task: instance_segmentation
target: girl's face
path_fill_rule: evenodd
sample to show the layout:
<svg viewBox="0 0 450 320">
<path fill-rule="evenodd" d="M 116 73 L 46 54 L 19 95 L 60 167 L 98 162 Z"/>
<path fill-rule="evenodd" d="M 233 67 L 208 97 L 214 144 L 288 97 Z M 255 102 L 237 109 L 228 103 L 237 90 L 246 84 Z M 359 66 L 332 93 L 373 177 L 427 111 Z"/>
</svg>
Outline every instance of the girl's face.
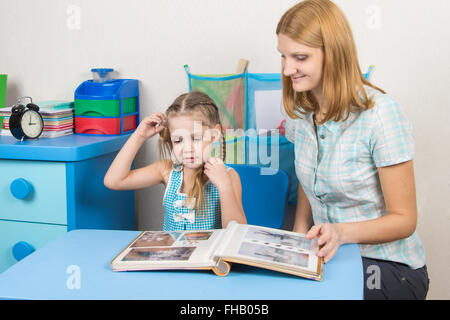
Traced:
<svg viewBox="0 0 450 320">
<path fill-rule="evenodd" d="M 216 125 L 214 128 L 210 128 L 204 125 L 204 121 L 200 117 L 192 115 L 181 115 L 179 116 L 171 116 L 168 125 L 173 149 L 173 153 L 178 163 L 180 163 L 189 168 L 195 169 L 207 162 L 211 155 L 212 145 L 215 141 L 218 141 L 221 136 L 220 125 Z"/>
<path fill-rule="evenodd" d="M 321 97 L 324 60 L 323 48 L 312 48 L 295 41 L 289 37 L 281 33 L 278 37 L 278 50 L 281 54 L 282 58 L 282 70 L 285 77 L 290 77 L 294 91 L 299 92 L 313 91 L 315 94 L 319 94 Z"/>
</svg>

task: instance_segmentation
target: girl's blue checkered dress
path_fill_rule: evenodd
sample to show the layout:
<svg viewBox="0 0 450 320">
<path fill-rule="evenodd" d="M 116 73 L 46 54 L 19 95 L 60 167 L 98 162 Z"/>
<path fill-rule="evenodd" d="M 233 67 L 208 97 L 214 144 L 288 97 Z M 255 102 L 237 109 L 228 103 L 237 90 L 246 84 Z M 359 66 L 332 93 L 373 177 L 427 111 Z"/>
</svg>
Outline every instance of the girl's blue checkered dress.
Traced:
<svg viewBox="0 0 450 320">
<path fill-rule="evenodd" d="M 197 214 L 196 209 L 190 210 L 190 203 L 186 203 L 186 194 L 180 192 L 183 181 L 183 167 L 174 165 L 172 169 L 163 199 L 164 215 L 164 221 L 163 230 L 167 231 L 178 230 L 198 230 L 221 229 L 221 213 L 219 193 L 218 189 L 209 180 L 204 188 L 203 192 L 206 202 L 202 207 L 200 214 Z M 227 166 L 227 170 L 231 169 Z"/>
</svg>

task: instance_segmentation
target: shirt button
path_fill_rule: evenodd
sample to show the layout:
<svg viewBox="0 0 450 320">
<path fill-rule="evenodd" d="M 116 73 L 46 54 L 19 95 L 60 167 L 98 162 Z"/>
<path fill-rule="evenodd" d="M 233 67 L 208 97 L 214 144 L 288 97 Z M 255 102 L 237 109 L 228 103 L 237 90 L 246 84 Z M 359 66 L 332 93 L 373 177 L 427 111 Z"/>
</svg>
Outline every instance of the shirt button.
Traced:
<svg viewBox="0 0 450 320">
<path fill-rule="evenodd" d="M 325 139 L 325 137 L 323 134 L 321 135 L 320 136 L 321 139 Z"/>
</svg>

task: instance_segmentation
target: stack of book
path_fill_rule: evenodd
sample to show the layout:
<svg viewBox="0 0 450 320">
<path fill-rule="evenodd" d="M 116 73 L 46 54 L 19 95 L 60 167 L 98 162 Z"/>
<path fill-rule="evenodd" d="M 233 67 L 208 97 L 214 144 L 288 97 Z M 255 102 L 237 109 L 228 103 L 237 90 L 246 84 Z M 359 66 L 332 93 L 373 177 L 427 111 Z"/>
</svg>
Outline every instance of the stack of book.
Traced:
<svg viewBox="0 0 450 320">
<path fill-rule="evenodd" d="M 44 101 L 35 103 L 40 109 L 39 111 L 44 121 L 44 126 L 43 131 L 40 137 L 47 138 L 51 138 L 74 134 L 74 102 L 52 101 Z M 9 128 L 9 120 L 12 107 L 9 107 L 0 109 L 0 117 L 3 117 L 3 122 L 1 126 L 1 135 L 11 135 Z"/>
</svg>

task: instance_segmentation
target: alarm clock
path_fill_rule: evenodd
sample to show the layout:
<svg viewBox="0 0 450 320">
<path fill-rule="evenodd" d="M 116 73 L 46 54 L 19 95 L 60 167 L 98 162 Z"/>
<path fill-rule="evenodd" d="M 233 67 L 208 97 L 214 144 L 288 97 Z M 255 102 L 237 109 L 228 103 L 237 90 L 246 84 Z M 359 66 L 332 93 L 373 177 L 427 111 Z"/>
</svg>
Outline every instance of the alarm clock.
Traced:
<svg viewBox="0 0 450 320">
<path fill-rule="evenodd" d="M 32 103 L 31 97 L 23 97 L 18 100 L 18 104 L 17 104 L 12 107 L 11 114 L 9 121 L 9 126 L 11 134 L 17 139 L 22 141 L 25 139 L 36 139 L 42 134 L 44 125 L 43 119 L 39 111 L 39 107 Z M 20 100 L 24 98 L 30 98 L 30 103 L 25 106 L 22 104 L 20 104 Z"/>
</svg>

